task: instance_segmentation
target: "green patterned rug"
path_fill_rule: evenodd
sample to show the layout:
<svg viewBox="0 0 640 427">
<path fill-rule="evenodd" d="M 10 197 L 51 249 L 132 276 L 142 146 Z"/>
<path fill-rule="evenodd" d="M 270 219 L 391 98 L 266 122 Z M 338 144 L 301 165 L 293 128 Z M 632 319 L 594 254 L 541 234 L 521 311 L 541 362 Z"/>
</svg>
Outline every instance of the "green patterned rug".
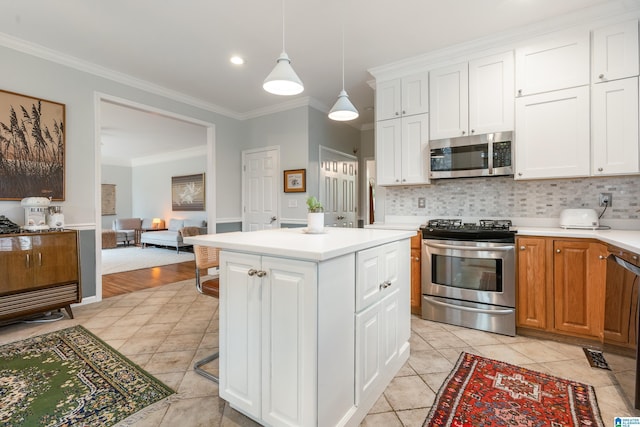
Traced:
<svg viewBox="0 0 640 427">
<path fill-rule="evenodd" d="M 173 391 L 82 327 L 77 326 L 1 346 L 0 347 L 0 426 L 111 426 L 146 407 L 171 395 Z"/>
</svg>

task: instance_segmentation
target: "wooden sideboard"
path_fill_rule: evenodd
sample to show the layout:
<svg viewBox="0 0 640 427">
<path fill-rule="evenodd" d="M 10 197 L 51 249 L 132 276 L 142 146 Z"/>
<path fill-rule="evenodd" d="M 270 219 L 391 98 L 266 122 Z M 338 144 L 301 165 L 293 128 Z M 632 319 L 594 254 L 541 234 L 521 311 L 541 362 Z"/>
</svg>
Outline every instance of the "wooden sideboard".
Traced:
<svg viewBox="0 0 640 427">
<path fill-rule="evenodd" d="M 74 230 L 10 234 L 0 234 L 0 323 L 52 310 L 64 308 L 72 319 L 71 304 L 81 302 L 81 290 L 78 233 Z"/>
</svg>

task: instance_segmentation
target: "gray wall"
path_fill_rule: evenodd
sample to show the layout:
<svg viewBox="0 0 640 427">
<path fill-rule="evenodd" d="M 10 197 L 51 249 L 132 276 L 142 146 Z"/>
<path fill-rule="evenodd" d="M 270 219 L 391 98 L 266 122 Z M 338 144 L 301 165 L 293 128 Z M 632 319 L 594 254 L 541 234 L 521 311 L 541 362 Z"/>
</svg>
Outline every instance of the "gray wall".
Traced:
<svg viewBox="0 0 640 427">
<path fill-rule="evenodd" d="M 31 55 L 23 53 L 4 47 L 0 47 L 2 66 L 0 73 L 0 89 L 66 104 L 66 169 L 65 174 L 66 196 L 62 204 L 67 226 L 84 230 L 99 229 L 101 224 L 97 225 L 100 175 L 96 162 L 95 121 L 95 93 L 101 93 L 215 124 L 216 134 L 216 163 L 215 167 L 217 199 L 216 214 L 218 218 L 237 218 L 241 216 L 240 155 L 246 135 L 242 122 L 159 95 Z M 81 241 L 83 277 L 89 277 L 83 284 L 85 298 L 95 295 L 95 269 L 96 241 L 91 245 Z M 24 214 L 19 201 L 0 201 L 0 214 L 19 224 L 23 224 Z M 86 233 L 80 233 L 83 240 Z"/>
<path fill-rule="evenodd" d="M 133 199 L 132 174 L 132 168 L 123 166 L 107 165 L 102 164 L 101 172 L 101 184 L 115 184 L 116 198 L 116 215 L 110 215 L 102 216 L 102 229 L 111 229 L 113 221 L 117 218 L 127 218 L 133 216 L 133 212 L 132 203 Z"/>
</svg>

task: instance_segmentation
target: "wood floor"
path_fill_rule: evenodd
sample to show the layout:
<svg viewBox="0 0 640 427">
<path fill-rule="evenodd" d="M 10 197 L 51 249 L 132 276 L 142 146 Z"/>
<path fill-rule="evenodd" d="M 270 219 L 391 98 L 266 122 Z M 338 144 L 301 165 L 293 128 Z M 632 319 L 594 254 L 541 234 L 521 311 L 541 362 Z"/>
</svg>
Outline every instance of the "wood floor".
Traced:
<svg viewBox="0 0 640 427">
<path fill-rule="evenodd" d="M 189 279 L 193 279 L 195 288 L 195 260 L 181 263 L 124 272 L 105 275 L 102 276 L 102 297 L 106 298 L 148 288 L 160 286 L 167 284 Z"/>
</svg>

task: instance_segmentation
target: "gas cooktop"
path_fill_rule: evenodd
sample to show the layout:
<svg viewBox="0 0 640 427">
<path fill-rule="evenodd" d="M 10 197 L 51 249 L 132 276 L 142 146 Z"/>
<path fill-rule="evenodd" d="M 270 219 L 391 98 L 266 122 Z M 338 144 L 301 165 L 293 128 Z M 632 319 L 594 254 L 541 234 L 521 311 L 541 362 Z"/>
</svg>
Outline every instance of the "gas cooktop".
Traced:
<svg viewBox="0 0 640 427">
<path fill-rule="evenodd" d="M 439 239 L 460 240 L 483 241 L 514 241 L 514 236 L 516 231 L 511 229 L 512 225 L 511 220 L 488 220 L 482 219 L 477 223 L 472 223 L 464 222 L 460 219 L 432 219 L 420 227 L 424 239 Z"/>
</svg>

